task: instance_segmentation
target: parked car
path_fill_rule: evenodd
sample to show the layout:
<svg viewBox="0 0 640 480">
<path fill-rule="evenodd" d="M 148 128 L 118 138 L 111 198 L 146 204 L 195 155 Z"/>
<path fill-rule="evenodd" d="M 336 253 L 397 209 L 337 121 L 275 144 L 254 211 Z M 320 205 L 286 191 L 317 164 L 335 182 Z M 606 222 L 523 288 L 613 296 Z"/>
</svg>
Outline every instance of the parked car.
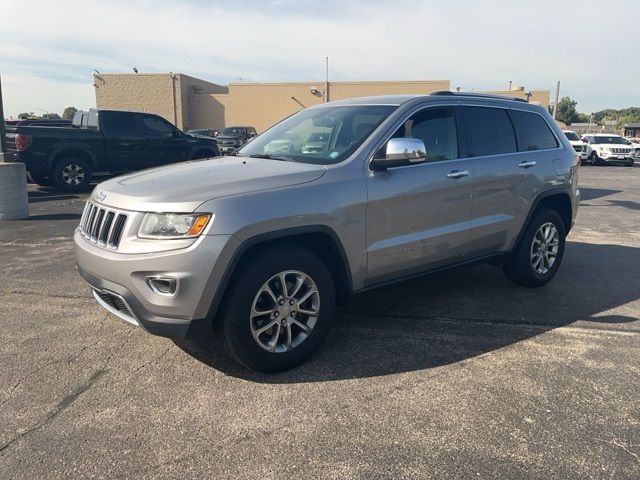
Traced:
<svg viewBox="0 0 640 480">
<path fill-rule="evenodd" d="M 624 162 L 625 166 L 632 167 L 634 163 L 635 150 L 626 139 L 618 135 L 612 134 L 589 134 L 584 136 L 582 140 L 587 142 L 587 155 L 592 164 L 597 165 L 604 165 L 608 162 Z"/>
<path fill-rule="evenodd" d="M 217 131 L 212 129 L 191 129 L 186 132 L 187 135 L 198 136 L 202 136 L 212 138 L 216 137 L 217 133 Z"/>
<path fill-rule="evenodd" d="M 216 137 L 221 153 L 223 154 L 232 152 L 240 147 L 257 135 L 257 133 L 254 127 L 246 126 L 234 126 L 223 128 Z"/>
<path fill-rule="evenodd" d="M 626 138 L 626 139 L 628 143 L 634 150 L 635 154 L 635 158 L 640 158 L 640 138 Z"/>
<path fill-rule="evenodd" d="M 93 174 L 97 172 L 119 173 L 187 160 L 219 156 L 216 140 L 204 137 L 195 137 L 185 134 L 160 116 L 146 113 L 109 110 L 91 110 L 87 112 L 78 112 L 74 118 L 73 128 L 63 128 L 48 126 L 17 126 L 11 149 L 16 153 L 16 159 L 25 163 L 32 180 L 42 185 L 53 184 L 66 191 L 81 191 L 88 188 Z"/>
<path fill-rule="evenodd" d="M 563 130 L 564 135 L 565 135 L 574 149 L 580 156 L 582 164 L 586 164 L 587 158 L 587 143 L 583 142 L 576 132 L 569 130 Z"/>
<path fill-rule="evenodd" d="M 302 152 L 307 154 L 320 152 L 324 150 L 327 146 L 329 139 L 329 134 L 322 132 L 318 132 L 316 133 L 312 133 L 308 138 L 302 145 Z"/>
<path fill-rule="evenodd" d="M 580 198 L 577 186 L 579 157 L 547 111 L 539 106 L 495 96 L 443 92 L 433 95 L 373 97 L 337 101 L 306 109 L 280 122 L 229 157 L 155 169 L 106 181 L 97 186 L 87 203 L 75 236 L 77 270 L 90 286 L 98 303 L 115 315 L 154 334 L 170 337 L 186 345 L 200 344 L 214 330 L 231 356 L 253 370 L 278 371 L 298 364 L 317 348 L 330 327 L 336 302 L 344 303 L 351 294 L 430 272 L 483 261 L 502 266 L 507 277 L 520 285 L 537 288 L 553 279 L 563 258 L 566 234 L 572 227 Z M 292 149 L 278 157 L 266 153 L 267 146 L 296 134 L 302 139 L 321 132 L 328 135 L 327 148 L 315 153 Z"/>
</svg>

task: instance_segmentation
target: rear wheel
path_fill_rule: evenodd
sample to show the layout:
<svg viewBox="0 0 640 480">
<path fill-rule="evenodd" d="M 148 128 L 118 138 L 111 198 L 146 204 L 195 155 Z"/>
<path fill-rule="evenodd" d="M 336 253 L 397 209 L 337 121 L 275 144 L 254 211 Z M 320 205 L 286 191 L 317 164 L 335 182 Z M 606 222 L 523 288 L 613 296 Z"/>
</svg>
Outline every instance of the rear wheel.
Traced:
<svg viewBox="0 0 640 480">
<path fill-rule="evenodd" d="M 52 173 L 53 184 L 62 190 L 70 192 L 78 192 L 87 190 L 90 185 L 92 173 L 91 169 L 87 162 L 81 158 L 77 157 L 66 157 L 59 161 L 56 165 Z"/>
<path fill-rule="evenodd" d="M 526 229 L 518 246 L 503 267 L 505 275 L 513 282 L 524 286 L 537 287 L 544 285 L 554 277 L 560 265 L 564 253 L 566 230 L 563 222 L 557 211 L 545 208 L 536 212 Z"/>
<path fill-rule="evenodd" d="M 335 305 L 335 287 L 330 273 L 322 261 L 311 252 L 293 245 L 280 245 L 265 250 L 254 256 L 240 267 L 226 293 L 218 326 L 219 333 L 227 351 L 236 361 L 253 370 L 268 372 L 282 371 L 301 363 L 320 345 L 328 330 L 334 315 Z"/>
</svg>

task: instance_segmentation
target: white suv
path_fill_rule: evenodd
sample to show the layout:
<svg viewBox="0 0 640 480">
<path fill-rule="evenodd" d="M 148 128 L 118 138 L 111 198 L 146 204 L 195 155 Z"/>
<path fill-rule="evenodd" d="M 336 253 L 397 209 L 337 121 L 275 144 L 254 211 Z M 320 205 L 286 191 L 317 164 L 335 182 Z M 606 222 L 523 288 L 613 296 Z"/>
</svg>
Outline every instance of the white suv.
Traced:
<svg viewBox="0 0 640 480">
<path fill-rule="evenodd" d="M 581 139 L 587 143 L 587 158 L 595 165 L 603 165 L 607 163 L 616 161 L 623 162 L 627 166 L 632 167 L 634 163 L 635 150 L 623 137 L 613 134 L 587 134 Z"/>
<path fill-rule="evenodd" d="M 576 132 L 569 130 L 563 130 L 564 134 L 576 152 L 580 155 L 581 163 L 585 164 L 587 160 L 587 143 L 582 141 Z"/>
</svg>

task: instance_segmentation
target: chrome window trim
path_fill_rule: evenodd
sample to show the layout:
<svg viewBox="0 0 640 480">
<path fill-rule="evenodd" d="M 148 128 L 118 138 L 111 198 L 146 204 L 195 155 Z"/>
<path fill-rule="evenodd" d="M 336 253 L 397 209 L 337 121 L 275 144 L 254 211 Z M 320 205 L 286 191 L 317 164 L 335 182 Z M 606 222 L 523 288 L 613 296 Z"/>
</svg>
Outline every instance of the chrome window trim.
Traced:
<svg viewBox="0 0 640 480">
<path fill-rule="evenodd" d="M 486 155 L 469 157 L 469 156 L 446 160 L 428 161 L 400 167 L 395 167 L 394 170 L 401 168 L 410 168 L 446 162 L 452 162 L 466 160 L 499 157 L 555 151 L 566 150 L 564 146 L 545 117 L 538 112 L 521 108 L 504 106 L 469 103 L 459 101 L 453 102 L 438 103 L 430 102 L 426 102 L 415 105 L 411 108 L 397 121 L 392 124 L 391 131 L 387 131 L 382 138 L 382 140 L 375 143 L 375 148 L 368 154 L 367 169 L 369 173 L 376 173 L 370 166 L 376 153 L 381 147 L 410 116 L 421 110 L 429 108 L 446 107 L 474 107 L 493 108 L 505 110 L 515 110 L 538 115 L 544 120 L 556 140 L 558 147 L 549 149 L 544 149 L 525 151 L 520 151 L 490 155 Z M 514 136 L 516 135 L 514 127 Z"/>
</svg>

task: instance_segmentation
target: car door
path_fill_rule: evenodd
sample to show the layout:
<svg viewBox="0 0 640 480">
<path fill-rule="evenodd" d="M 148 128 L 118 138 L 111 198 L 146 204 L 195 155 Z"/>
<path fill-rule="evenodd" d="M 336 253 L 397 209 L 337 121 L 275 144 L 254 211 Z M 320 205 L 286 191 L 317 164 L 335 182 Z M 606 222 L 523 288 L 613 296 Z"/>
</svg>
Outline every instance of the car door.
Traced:
<svg viewBox="0 0 640 480">
<path fill-rule="evenodd" d="M 139 131 L 148 139 L 148 145 L 147 149 L 149 157 L 145 162 L 150 166 L 162 165 L 189 159 L 189 149 L 197 143 L 197 140 L 190 136 L 185 135 L 169 122 L 162 118 L 156 115 L 146 114 L 138 114 L 137 122 Z"/>
<path fill-rule="evenodd" d="M 459 158 L 459 147 L 456 109 L 452 106 L 433 106 L 420 109 L 407 116 L 391 137 L 411 137 L 423 140 L 426 148 L 427 159 L 424 163 L 374 172 L 368 171 L 366 180 L 368 193 L 367 222 L 367 233 L 368 283 L 373 284 L 462 261 L 465 246 L 469 238 L 468 232 L 471 212 L 471 181 L 473 174 L 471 161 Z M 384 155 L 384 147 L 375 155 Z"/>
<path fill-rule="evenodd" d="M 473 184 L 472 225 L 467 255 L 471 257 L 480 257 L 511 249 L 524 224 L 535 197 L 540 192 L 545 178 L 553 179 L 553 150 L 558 148 L 559 144 L 543 117 L 537 113 L 489 106 L 467 106 L 461 108 L 466 141 L 467 155 L 472 158 L 474 175 Z"/>
<path fill-rule="evenodd" d="M 104 136 L 107 162 L 110 171 L 122 171 L 142 169 L 149 166 L 148 138 L 139 131 L 138 124 L 136 120 L 137 114 L 129 112 L 102 111 L 100 115 Z"/>
</svg>

